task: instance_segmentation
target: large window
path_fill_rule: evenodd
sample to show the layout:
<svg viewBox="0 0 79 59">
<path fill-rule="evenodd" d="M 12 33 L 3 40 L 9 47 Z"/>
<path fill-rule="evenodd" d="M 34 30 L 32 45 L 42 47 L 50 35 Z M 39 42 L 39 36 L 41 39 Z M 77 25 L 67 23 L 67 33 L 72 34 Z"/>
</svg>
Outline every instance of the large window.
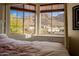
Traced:
<svg viewBox="0 0 79 59">
<path fill-rule="evenodd" d="M 49 34 L 54 35 L 64 35 L 64 4 L 51 4 L 53 5 L 49 4 L 51 5 L 41 5 L 40 8 L 41 13 L 40 11 L 41 17 L 41 28 L 40 31 L 41 29 L 40 34 L 45 35 Z"/>
<path fill-rule="evenodd" d="M 64 34 L 64 12 L 43 12 L 45 13 L 41 13 L 41 32 L 40 30 L 41 34 L 47 35 L 48 34 L 55 34 L 53 35 L 57 34 L 55 35 Z"/>
<path fill-rule="evenodd" d="M 18 5 L 13 5 L 11 6 L 10 17 L 10 32 L 13 33 L 26 34 L 28 34 L 32 35 L 33 34 L 37 34 L 35 33 L 37 30 L 37 33 L 39 29 L 39 31 L 38 35 L 41 35 L 39 34 L 44 35 L 50 35 L 48 34 L 53 35 L 64 35 L 64 4 L 49 4 L 45 5 L 47 4 L 43 5 L 45 4 L 40 5 L 40 19 L 39 19 L 41 22 L 34 23 L 36 22 L 36 18 L 35 20 L 36 16 L 35 18 L 36 14 L 35 9 L 35 5 L 23 4 L 16 4 Z M 38 29 L 36 28 L 37 26 L 41 28 Z M 39 24 L 41 25 L 38 25 Z"/>
<path fill-rule="evenodd" d="M 35 11 L 34 7 L 36 6 L 29 5 L 23 4 L 25 5 L 19 4 L 15 4 L 17 5 L 13 5 L 11 6 L 10 15 L 10 33 L 14 33 L 25 34 L 31 34 L 31 35 L 35 33 L 35 30 L 34 32 L 35 28 L 35 13 L 34 9 Z M 24 6 L 24 7 L 23 8 L 23 6 Z M 33 9 L 32 10 L 32 8 L 33 8 Z"/>
</svg>

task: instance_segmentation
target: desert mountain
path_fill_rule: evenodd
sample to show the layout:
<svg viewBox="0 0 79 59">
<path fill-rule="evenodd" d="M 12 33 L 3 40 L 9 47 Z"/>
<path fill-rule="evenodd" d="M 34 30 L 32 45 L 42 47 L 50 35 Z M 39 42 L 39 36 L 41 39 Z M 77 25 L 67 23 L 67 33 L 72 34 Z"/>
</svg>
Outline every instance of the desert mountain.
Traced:
<svg viewBox="0 0 79 59">
<path fill-rule="evenodd" d="M 51 26 L 51 21 L 52 23 L 52 26 L 64 26 L 64 14 L 59 14 L 58 16 L 54 16 L 50 17 L 52 16 L 47 14 L 42 14 L 40 18 L 41 18 L 41 24 L 45 26 Z M 24 21 L 25 19 L 24 23 L 30 25 L 34 25 L 35 19 L 35 15 L 32 15 L 28 17 L 25 17 Z M 16 17 L 17 18 L 16 16 L 12 15 L 10 16 L 12 17 Z M 21 19 L 19 21 L 24 18 L 18 17 Z M 52 21 L 51 20 L 52 18 Z"/>
</svg>

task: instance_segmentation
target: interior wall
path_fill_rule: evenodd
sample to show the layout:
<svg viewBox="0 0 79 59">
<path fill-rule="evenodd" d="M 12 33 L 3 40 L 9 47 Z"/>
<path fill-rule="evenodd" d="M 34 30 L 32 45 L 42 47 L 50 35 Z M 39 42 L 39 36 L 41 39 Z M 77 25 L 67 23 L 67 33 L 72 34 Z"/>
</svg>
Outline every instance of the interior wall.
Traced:
<svg viewBox="0 0 79 59">
<path fill-rule="evenodd" d="M 10 5 L 8 4 L 5 5 L 6 9 L 5 8 L 6 12 L 6 33 L 9 34 L 9 30 L 10 18 Z"/>
<path fill-rule="evenodd" d="M 79 57 L 79 30 L 73 30 L 72 25 L 72 7 L 78 5 L 79 5 L 79 3 L 71 3 L 67 4 L 67 9 L 68 13 L 67 11 L 68 23 L 68 36 L 72 38 L 68 40 L 71 41 L 69 43 L 70 45 L 69 48 L 70 46 L 69 51 L 72 56 L 73 55 L 78 55 Z"/>
<path fill-rule="evenodd" d="M 0 33 L 4 33 L 4 13 L 5 5 L 4 4 L 0 4 Z"/>
</svg>

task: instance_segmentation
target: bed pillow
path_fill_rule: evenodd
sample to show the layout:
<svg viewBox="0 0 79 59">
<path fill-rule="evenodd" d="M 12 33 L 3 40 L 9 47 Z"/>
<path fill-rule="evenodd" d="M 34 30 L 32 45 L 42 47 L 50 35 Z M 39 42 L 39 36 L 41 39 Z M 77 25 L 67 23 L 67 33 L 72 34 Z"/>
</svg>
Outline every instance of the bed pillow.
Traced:
<svg viewBox="0 0 79 59">
<path fill-rule="evenodd" d="M 0 34 L 0 39 L 7 38 L 9 37 L 5 34 Z"/>
</svg>

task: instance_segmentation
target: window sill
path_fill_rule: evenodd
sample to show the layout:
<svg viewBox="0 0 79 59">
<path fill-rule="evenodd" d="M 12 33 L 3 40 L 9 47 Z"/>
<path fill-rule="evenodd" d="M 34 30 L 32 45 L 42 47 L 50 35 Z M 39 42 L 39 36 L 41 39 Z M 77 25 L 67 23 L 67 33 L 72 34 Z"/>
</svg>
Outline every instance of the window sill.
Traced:
<svg viewBox="0 0 79 59">
<path fill-rule="evenodd" d="M 35 36 L 43 36 L 54 37 L 66 37 L 63 35 L 32 35 Z"/>
</svg>

